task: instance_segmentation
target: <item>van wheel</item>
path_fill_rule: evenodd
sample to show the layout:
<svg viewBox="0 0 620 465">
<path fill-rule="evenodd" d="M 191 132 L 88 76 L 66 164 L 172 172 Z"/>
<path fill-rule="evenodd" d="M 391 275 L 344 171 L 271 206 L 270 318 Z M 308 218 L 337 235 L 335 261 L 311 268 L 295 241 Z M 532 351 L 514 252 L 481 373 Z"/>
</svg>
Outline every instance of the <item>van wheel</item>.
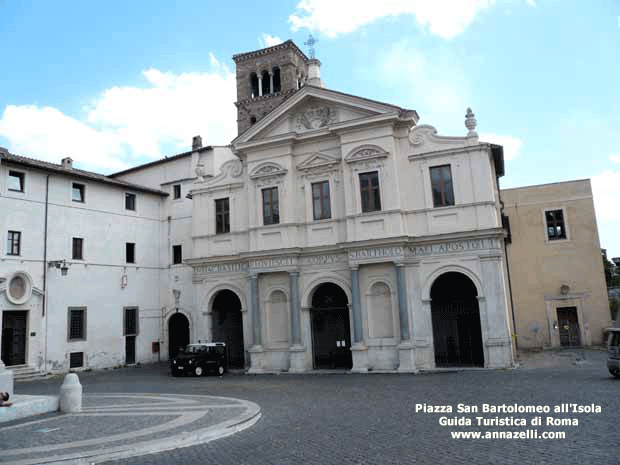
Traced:
<svg viewBox="0 0 620 465">
<path fill-rule="evenodd" d="M 611 367 L 609 370 L 610 374 L 614 376 L 616 379 L 620 379 L 620 370 L 613 368 L 615 369 L 611 369 Z"/>
<path fill-rule="evenodd" d="M 202 376 L 203 372 L 203 371 L 202 367 L 198 366 L 196 366 L 194 370 L 194 374 L 198 377 Z"/>
<path fill-rule="evenodd" d="M 222 365 L 218 365 L 217 372 L 219 376 L 222 376 L 224 374 L 225 370 L 223 366 Z"/>
</svg>

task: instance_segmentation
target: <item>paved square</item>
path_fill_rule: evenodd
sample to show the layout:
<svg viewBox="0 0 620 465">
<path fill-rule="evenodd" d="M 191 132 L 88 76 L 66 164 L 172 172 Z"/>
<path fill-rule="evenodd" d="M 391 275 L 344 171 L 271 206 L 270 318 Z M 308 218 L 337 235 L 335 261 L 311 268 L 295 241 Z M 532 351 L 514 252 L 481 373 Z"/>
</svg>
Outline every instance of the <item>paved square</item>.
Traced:
<svg viewBox="0 0 620 465">
<path fill-rule="evenodd" d="M 575 365 L 568 363 L 562 366 L 498 371 L 470 371 L 416 375 L 369 374 L 224 376 L 196 378 L 171 378 L 165 364 L 82 374 L 81 380 L 86 394 L 121 392 L 185 394 L 232 397 L 252 401 L 261 407 L 262 417 L 254 426 L 237 434 L 206 444 L 112 462 L 118 464 L 438 464 L 620 464 L 620 446 L 618 424 L 620 381 L 612 379 L 605 369 L 605 353 L 587 352 L 586 360 Z M 562 404 L 596 405 L 601 407 L 601 413 L 481 413 L 483 405 L 549 406 L 552 411 Z M 551 431 L 565 433 L 565 439 L 452 439 L 451 431 L 477 432 L 524 432 L 535 429 L 540 434 Z M 512 417 L 526 419 L 528 426 L 476 426 L 476 416 L 488 419 Z M 48 393 L 55 381 L 48 380 L 41 383 L 22 383 L 16 389 L 25 394 Z M 416 404 L 453 407 L 452 414 L 416 412 Z M 472 419 L 474 426 L 441 426 L 439 417 Z M 577 420 L 577 425 L 545 426 L 546 417 Z M 458 404 L 480 407 L 480 413 L 468 414 L 456 412 Z M 528 425 L 535 416 L 542 416 L 543 426 Z"/>
</svg>

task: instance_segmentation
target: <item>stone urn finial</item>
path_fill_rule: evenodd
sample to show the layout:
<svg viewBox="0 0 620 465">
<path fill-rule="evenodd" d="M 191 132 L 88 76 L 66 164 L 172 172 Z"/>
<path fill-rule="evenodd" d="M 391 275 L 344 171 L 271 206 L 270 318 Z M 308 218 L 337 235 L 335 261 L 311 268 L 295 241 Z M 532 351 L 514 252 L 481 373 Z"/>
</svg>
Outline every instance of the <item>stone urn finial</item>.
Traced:
<svg viewBox="0 0 620 465">
<path fill-rule="evenodd" d="M 477 122 L 475 118 L 475 116 L 471 108 L 467 108 L 465 123 L 466 128 L 469 130 L 468 135 L 469 136 L 477 136 L 477 134 L 475 130 L 476 128 Z"/>
</svg>

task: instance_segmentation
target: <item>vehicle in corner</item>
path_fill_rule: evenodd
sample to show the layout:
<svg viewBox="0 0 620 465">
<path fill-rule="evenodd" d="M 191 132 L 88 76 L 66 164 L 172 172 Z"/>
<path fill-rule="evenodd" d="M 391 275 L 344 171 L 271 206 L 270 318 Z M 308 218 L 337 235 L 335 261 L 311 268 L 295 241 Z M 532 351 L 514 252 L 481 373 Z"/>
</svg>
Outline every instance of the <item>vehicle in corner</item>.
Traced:
<svg viewBox="0 0 620 465">
<path fill-rule="evenodd" d="M 221 376 L 227 371 L 227 363 L 226 344 L 221 342 L 213 342 L 209 343 L 203 342 L 188 344 L 186 348 L 180 352 L 178 356 L 171 360 L 171 374 L 176 377 L 191 374 L 195 376 L 201 376 L 207 373 L 216 373 Z"/>
</svg>

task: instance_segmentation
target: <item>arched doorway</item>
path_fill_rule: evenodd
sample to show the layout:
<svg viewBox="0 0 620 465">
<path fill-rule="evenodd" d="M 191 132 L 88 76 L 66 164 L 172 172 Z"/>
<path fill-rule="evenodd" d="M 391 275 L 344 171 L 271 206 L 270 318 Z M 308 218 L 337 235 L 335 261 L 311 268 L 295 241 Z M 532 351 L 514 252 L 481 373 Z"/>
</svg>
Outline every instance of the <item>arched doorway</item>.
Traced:
<svg viewBox="0 0 620 465">
<path fill-rule="evenodd" d="M 169 358 L 171 359 L 177 356 L 181 348 L 185 348 L 190 341 L 189 326 L 189 321 L 185 315 L 177 312 L 171 316 L 168 322 L 169 348 Z"/>
<path fill-rule="evenodd" d="M 324 283 L 317 287 L 312 296 L 312 307 L 310 311 L 312 331 L 313 349 L 313 364 L 315 369 L 333 369 L 337 368 L 352 369 L 351 340 L 347 294 L 338 285 L 331 283 Z"/>
<path fill-rule="evenodd" d="M 484 358 L 479 308 L 477 297 L 477 290 L 473 282 L 464 274 L 456 272 L 447 272 L 436 279 L 431 288 L 431 306 L 436 366 L 440 367 L 455 366 L 484 366 Z"/>
<path fill-rule="evenodd" d="M 244 348 L 243 327 L 241 303 L 237 295 L 232 290 L 223 290 L 218 292 L 213 301 L 212 308 L 212 342 L 226 342 L 227 348 L 228 366 L 234 368 L 244 368 L 245 363 Z"/>
</svg>

